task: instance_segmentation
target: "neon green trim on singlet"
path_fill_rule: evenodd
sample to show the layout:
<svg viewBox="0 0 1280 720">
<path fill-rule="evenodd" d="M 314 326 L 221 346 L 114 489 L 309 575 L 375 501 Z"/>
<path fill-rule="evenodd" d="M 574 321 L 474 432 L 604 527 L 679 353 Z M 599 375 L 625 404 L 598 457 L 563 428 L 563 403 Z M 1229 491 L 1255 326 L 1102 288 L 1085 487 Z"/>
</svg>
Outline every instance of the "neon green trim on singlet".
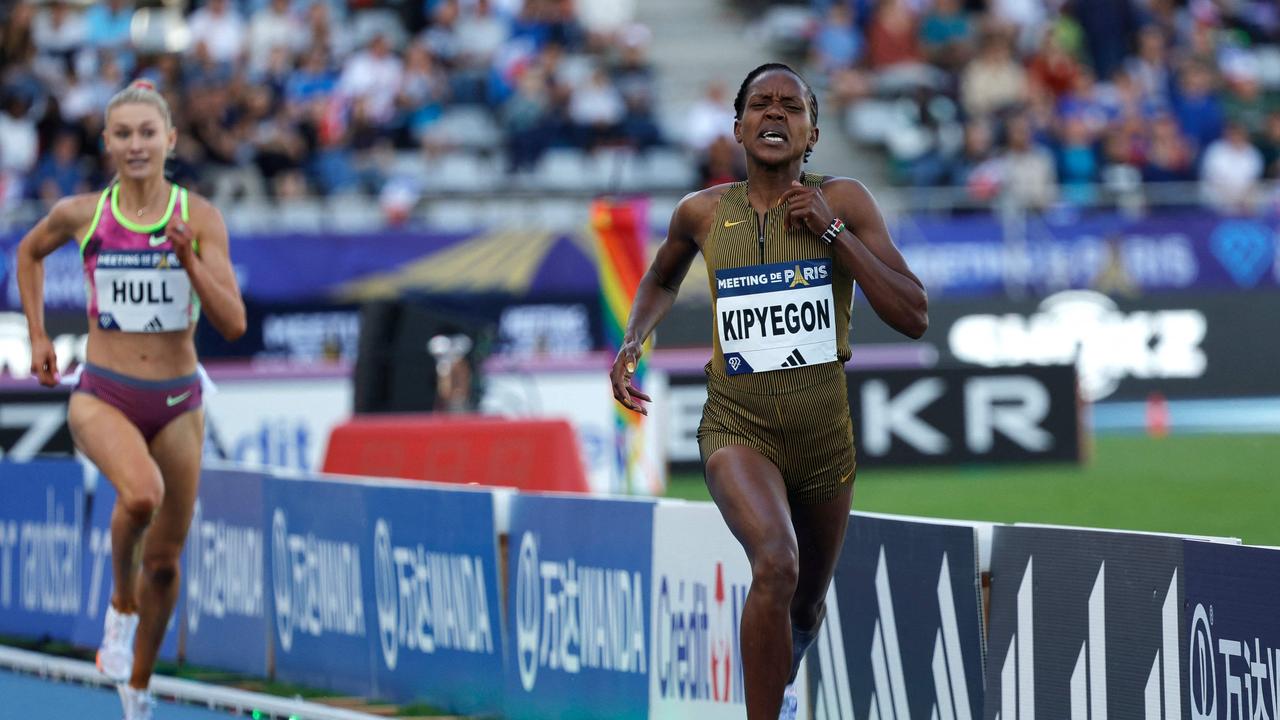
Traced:
<svg viewBox="0 0 1280 720">
<path fill-rule="evenodd" d="M 183 222 L 189 222 L 189 197 L 187 188 L 180 188 L 180 216 Z M 192 293 L 191 310 L 191 323 L 194 324 L 198 322 L 201 312 L 201 301 L 198 295 L 193 289 Z M 193 235 L 192 242 L 192 250 L 198 254 L 199 250 L 198 238 Z"/>
<path fill-rule="evenodd" d="M 189 222 L 189 200 L 187 188 L 180 188 L 181 203 L 180 204 L 180 216 L 183 222 Z M 199 253 L 199 247 L 198 238 L 193 235 L 192 240 L 192 248 L 194 252 Z"/>
<path fill-rule="evenodd" d="M 79 249 L 82 259 L 86 247 L 97 227 L 100 221 L 103 209 L 105 205 L 110 189 L 105 189 L 102 193 L 96 207 L 95 213 L 89 228 L 82 238 L 79 244 Z"/>
<path fill-rule="evenodd" d="M 127 229 L 134 232 L 149 234 L 162 229 L 168 224 L 178 200 L 179 189 L 176 184 L 172 185 L 168 205 L 164 214 L 160 220 L 153 225 L 145 226 L 130 221 L 119 212 L 118 205 L 118 195 L 119 183 L 111 187 L 111 210 L 117 222 Z"/>
</svg>

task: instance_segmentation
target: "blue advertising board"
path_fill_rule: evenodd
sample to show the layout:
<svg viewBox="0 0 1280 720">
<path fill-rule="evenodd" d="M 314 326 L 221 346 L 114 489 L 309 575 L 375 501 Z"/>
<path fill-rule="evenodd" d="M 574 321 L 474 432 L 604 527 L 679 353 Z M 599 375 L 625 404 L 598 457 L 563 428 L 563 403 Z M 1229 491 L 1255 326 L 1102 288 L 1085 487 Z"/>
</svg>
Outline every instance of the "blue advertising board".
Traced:
<svg viewBox="0 0 1280 720">
<path fill-rule="evenodd" d="M 84 606 L 84 515 L 86 506 L 83 467 L 74 460 L 38 460 L 24 463 L 0 462 L 0 487 L 4 500 L 0 505 L 0 634 L 71 642 L 77 620 Z"/>
<path fill-rule="evenodd" d="M 511 500 L 508 590 L 509 649 L 506 666 L 506 718 L 648 718 L 650 655 L 648 648 L 651 586 L 653 506 L 652 502 L 529 495 L 518 495 Z"/>
<path fill-rule="evenodd" d="M 1188 655 L 1186 704 L 1193 720 L 1225 720 L 1252 718 L 1276 718 L 1280 707 L 1280 549 L 1228 545 L 1188 540 L 1184 543 L 1185 595 L 1183 623 L 1187 633 Z"/>
<path fill-rule="evenodd" d="M 88 523 L 83 532 L 83 559 L 82 586 L 84 590 L 84 607 L 75 624 L 72 641 L 77 647 L 94 648 L 100 645 L 104 632 L 103 621 L 114 590 L 112 561 L 111 518 L 118 494 L 106 477 L 98 473 L 94 491 L 89 497 Z M 179 646 L 179 620 L 183 611 L 183 596 L 180 592 L 174 612 L 170 618 L 158 657 L 164 661 L 177 658 Z M 81 472 L 79 463 L 69 461 Z"/>
<path fill-rule="evenodd" d="M 264 474 L 246 471 L 205 469 L 202 473 L 199 493 L 185 547 L 184 610 L 178 617 L 185 623 L 184 657 L 193 665 L 212 667 L 262 677 L 268 676 L 268 622 L 271 594 L 268 590 L 265 559 Z"/>
<path fill-rule="evenodd" d="M 373 662 L 368 613 L 375 611 L 367 599 L 364 569 L 368 562 L 362 550 L 373 530 L 367 526 L 364 489 L 357 483 L 271 477 L 265 481 L 264 491 L 268 554 L 268 573 L 273 621 L 272 643 L 276 677 L 280 680 L 367 696 L 372 690 Z"/>
<path fill-rule="evenodd" d="M 984 655 L 976 531 L 972 526 L 883 517 L 854 513 L 851 520 L 827 602 L 827 618 L 815 647 L 808 653 L 810 703 L 816 720 L 833 720 L 850 717 L 973 719 L 981 715 L 983 703 L 983 669 Z"/>
<path fill-rule="evenodd" d="M 503 640 L 499 574 L 492 493 L 486 491 L 432 487 L 419 483 L 363 486 L 366 533 L 361 543 L 366 615 L 373 649 L 374 695 L 400 701 L 424 701 L 452 713 L 467 715 L 498 715 L 502 709 L 503 681 Z"/>
</svg>

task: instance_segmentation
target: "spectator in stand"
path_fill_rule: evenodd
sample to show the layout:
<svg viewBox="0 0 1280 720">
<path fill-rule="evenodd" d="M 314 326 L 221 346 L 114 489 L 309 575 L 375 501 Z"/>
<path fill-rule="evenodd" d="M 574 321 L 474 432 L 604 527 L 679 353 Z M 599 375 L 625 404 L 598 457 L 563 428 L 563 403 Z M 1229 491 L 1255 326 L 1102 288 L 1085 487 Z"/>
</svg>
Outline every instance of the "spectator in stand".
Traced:
<svg viewBox="0 0 1280 720">
<path fill-rule="evenodd" d="M 100 51 L 110 51 L 127 69 L 132 70 L 134 63 L 132 48 L 131 27 L 134 12 L 133 3 L 128 0 L 109 0 L 105 2 L 92 3 L 83 16 L 86 32 L 86 42 L 90 49 Z"/>
<path fill-rule="evenodd" d="M 714 140 L 698 165 L 698 180 L 700 188 L 707 188 L 715 185 L 734 182 L 746 179 L 745 159 L 740 146 L 726 137 L 721 136 Z"/>
<path fill-rule="evenodd" d="M 920 39 L 928 61 L 952 73 L 958 72 L 972 56 L 974 36 L 973 24 L 964 9 L 961 0 L 936 0 L 931 10 L 925 16 L 921 24 Z"/>
<path fill-rule="evenodd" d="M 38 155 L 38 137 L 35 123 L 29 116 L 31 105 L 29 100 L 17 92 L 9 90 L 0 95 L 0 209 L 4 209 L 23 196 L 24 180 L 35 166 Z"/>
<path fill-rule="evenodd" d="M 1259 148 L 1262 155 L 1265 169 L 1265 177 L 1272 180 L 1280 179 L 1280 111 L 1270 113 L 1266 121 L 1265 128 L 1259 143 Z"/>
<path fill-rule="evenodd" d="M 404 72 L 396 103 L 397 107 L 397 118 L 394 125 L 398 133 L 398 143 L 404 147 L 410 147 L 441 116 L 449 94 L 449 84 L 448 77 L 436 62 L 425 45 L 420 42 L 413 42 L 406 51 Z"/>
<path fill-rule="evenodd" d="M 685 140 L 690 149 L 698 153 L 704 153 L 717 138 L 726 137 L 732 140 L 735 119 L 731 103 L 727 97 L 725 87 L 718 80 L 709 83 L 702 98 L 691 107 L 686 117 L 686 133 Z"/>
<path fill-rule="evenodd" d="M 616 142 L 626 108 L 621 96 L 602 69 L 595 69 L 587 81 L 573 89 L 569 106 L 569 116 L 574 126 L 578 145 L 589 150 L 608 144 Z"/>
<path fill-rule="evenodd" d="M 74 54 L 85 44 L 87 29 L 81 15 L 66 2 L 53 1 L 36 14 L 32 27 L 33 38 L 40 56 L 45 59 L 55 61 L 63 68 L 67 67 L 72 63 Z"/>
<path fill-rule="evenodd" d="M 1135 158 L 1135 153 L 1132 144 L 1123 130 L 1116 128 L 1109 131 L 1103 139 L 1103 164 L 1100 174 L 1101 183 L 1110 191 L 1117 194 L 1132 193 L 1140 188 L 1142 181 L 1142 175 Z"/>
<path fill-rule="evenodd" d="M 1184 134 L 1193 142 L 1198 153 L 1202 153 L 1209 144 L 1223 134 L 1224 116 L 1221 102 L 1215 92 L 1213 74 L 1207 67 L 1194 63 L 1187 66 L 1181 73 L 1179 91 L 1174 104 L 1174 111 Z"/>
<path fill-rule="evenodd" d="M 1048 20 L 1045 0 L 989 0 L 990 11 L 993 19 L 1001 24 L 1016 29 L 1016 45 L 1026 48 L 1033 47 L 1042 36 L 1043 29 Z"/>
<path fill-rule="evenodd" d="M 63 131 L 56 138 L 52 145 L 52 151 L 42 159 L 28 179 L 28 196 L 40 200 L 47 208 L 65 196 L 89 191 L 86 174 L 80 154 L 80 140 L 78 135 L 71 131 Z"/>
<path fill-rule="evenodd" d="M 1008 33 L 992 26 L 985 31 L 980 42 L 979 53 L 964 70 L 960 83 L 962 106 L 971 117 L 984 117 L 1025 101 L 1028 94 L 1028 84 L 1026 72 L 1013 57 L 1011 43 Z"/>
<path fill-rule="evenodd" d="M 337 73 L 330 67 L 328 51 L 322 46 L 314 46 L 304 54 L 297 70 L 290 75 L 285 85 L 285 103 L 287 108 L 292 108 L 291 113 L 314 100 L 327 98 L 337 87 Z"/>
<path fill-rule="evenodd" d="M 289 0 L 272 0 L 267 6 L 260 9 L 253 15 L 250 21 L 247 47 L 250 71 L 262 73 L 270 62 L 272 52 L 278 48 L 285 48 L 291 53 L 302 47 L 302 43 L 306 40 L 305 28 L 301 20 L 292 13 Z"/>
<path fill-rule="evenodd" d="M 861 59 L 864 49 L 864 43 L 859 29 L 854 21 L 851 7 L 843 3 L 835 3 L 828 9 L 825 21 L 821 22 L 810 44 L 810 64 L 817 68 L 824 74 L 829 75 L 853 66 Z"/>
<path fill-rule="evenodd" d="M 648 55 L 651 33 L 648 29 L 640 25 L 631 25 L 621 30 L 618 37 L 619 52 L 610 69 L 610 73 L 612 81 L 629 104 L 653 103 L 656 89 L 656 73 Z"/>
<path fill-rule="evenodd" d="M 1201 175 L 1201 189 L 1205 200 L 1220 211 L 1226 213 L 1239 213 L 1253 210 L 1257 200 L 1258 183 L 1263 176 L 1264 162 L 1262 155 L 1250 142 L 1247 130 L 1240 123 L 1228 123 L 1223 137 L 1213 142 L 1206 151 L 1203 159 Z"/>
<path fill-rule="evenodd" d="M 327 50 L 328 56 L 337 60 L 346 58 L 353 50 L 354 40 L 349 28 L 334 18 L 333 13 L 328 2 L 317 0 L 308 7 L 304 23 L 310 47 L 321 47 Z"/>
<path fill-rule="evenodd" d="M 214 62 L 228 66 L 233 65 L 240 59 L 245 48 L 245 28 L 243 20 L 239 13 L 228 0 L 208 0 L 208 3 L 192 13 L 188 21 L 188 26 L 194 43 L 202 43 L 206 46 L 209 56 Z"/>
<path fill-rule="evenodd" d="M 507 138 L 508 161 L 512 173 L 532 169 L 548 144 L 551 104 L 548 74 L 539 64 L 533 64 L 518 77 L 514 94 L 503 105 L 500 116 Z"/>
<path fill-rule="evenodd" d="M 1135 83 L 1143 102 L 1158 108 L 1169 108 L 1173 82 L 1173 78 L 1169 61 L 1165 34 L 1158 26 L 1148 25 L 1140 31 L 1138 39 L 1138 52 L 1136 56 L 1129 59 L 1126 70 Z"/>
<path fill-rule="evenodd" d="M 873 16 L 867 31 L 867 55 L 871 69 L 881 70 L 896 65 L 922 62 L 924 58 L 920 45 L 916 19 L 905 0 L 881 0 Z"/>
<path fill-rule="evenodd" d="M 456 52 L 452 59 L 452 72 L 453 94 L 458 103 L 484 103 L 490 95 L 487 87 L 496 55 L 511 36 L 510 24 L 496 14 L 487 0 L 478 0 L 473 8 L 462 10 L 453 29 L 454 48 Z"/>
<path fill-rule="evenodd" d="M 35 16 L 35 6 L 27 2 L 18 2 L 10 5 L 0 35 L 0 70 L 3 70 L 7 80 L 12 71 L 30 64 L 36 56 L 36 49 L 32 27 Z"/>
<path fill-rule="evenodd" d="M 402 83 L 403 63 L 392 50 L 388 38 L 381 34 L 375 34 L 366 49 L 353 55 L 347 60 L 337 84 L 337 91 L 351 102 L 365 102 L 367 115 L 376 126 L 388 125 L 394 116 L 396 98 Z"/>
<path fill-rule="evenodd" d="M 1076 88 L 1081 70 L 1075 58 L 1062 47 L 1058 34 L 1050 27 L 1045 32 L 1040 48 L 1031 59 L 1028 68 L 1028 75 L 1030 83 L 1052 94 L 1054 98 L 1061 99 Z"/>
<path fill-rule="evenodd" d="M 974 119 L 965 126 L 962 149 L 960 154 L 951 165 L 948 183 L 953 186 L 962 187 L 969 186 L 974 172 L 977 168 L 991 159 L 994 149 L 992 128 L 989 122 L 984 119 Z M 973 194 L 974 198 L 990 199 L 994 193 L 994 185 L 990 188 L 975 188 Z"/>
<path fill-rule="evenodd" d="M 1070 0 L 1067 7 L 1079 22 L 1087 49 L 1089 62 L 1098 78 L 1110 78 L 1125 65 L 1131 42 L 1137 30 L 1138 15 L 1134 3 L 1114 0 Z"/>
<path fill-rule="evenodd" d="M 1057 169 L 1064 200 L 1075 205 L 1089 205 L 1095 202 L 1097 198 L 1095 187 L 1100 178 L 1100 168 L 1093 137 L 1085 118 L 1078 116 L 1068 116 L 1062 120 L 1062 135 L 1057 154 Z"/>
<path fill-rule="evenodd" d="M 643 26 L 631 25 L 618 32 L 618 42 L 621 48 L 617 61 L 610 69 L 610 79 L 624 99 L 625 109 L 621 132 L 628 145 L 640 150 L 663 144 L 664 139 L 654 115 L 656 79 L 654 71 L 647 54 L 651 33 Z"/>
<path fill-rule="evenodd" d="M 1166 113 L 1157 116 L 1152 126 L 1151 136 L 1145 154 L 1145 164 L 1143 170 L 1143 182 L 1184 182 L 1194 179 L 1195 154 L 1191 145 L 1183 135 L 1177 121 L 1170 115 Z"/>
<path fill-rule="evenodd" d="M 104 51 L 98 64 L 98 72 L 91 76 L 82 76 L 73 66 L 60 100 L 63 120 L 69 124 L 78 124 L 90 116 L 100 116 L 105 113 L 106 107 L 112 96 L 124 86 L 124 79 L 122 71 L 113 53 Z"/>
<path fill-rule="evenodd" d="M 1004 154 L 1002 160 L 1003 178 L 1002 185 L 1005 196 L 1022 206 L 1043 210 L 1052 205 L 1058 197 L 1058 188 L 1053 157 L 1049 151 L 1035 143 L 1030 120 L 1024 115 L 1016 115 L 1009 119 L 1006 130 L 1008 150 Z"/>
<path fill-rule="evenodd" d="M 1243 56 L 1223 68 L 1227 91 L 1223 101 L 1223 112 L 1227 121 L 1239 123 L 1245 127 L 1252 138 L 1261 138 L 1265 132 L 1268 118 L 1274 113 L 1280 110 L 1280 95 L 1273 91 L 1264 91 L 1259 80 L 1257 62 L 1252 56 Z"/>
</svg>

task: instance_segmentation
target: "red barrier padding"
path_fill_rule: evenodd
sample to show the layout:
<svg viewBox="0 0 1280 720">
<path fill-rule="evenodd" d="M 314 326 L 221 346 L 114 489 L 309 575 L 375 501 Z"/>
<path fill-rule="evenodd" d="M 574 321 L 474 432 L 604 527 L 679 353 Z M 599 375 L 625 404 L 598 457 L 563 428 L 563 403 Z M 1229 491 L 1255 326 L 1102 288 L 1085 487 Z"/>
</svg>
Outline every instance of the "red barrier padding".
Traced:
<svg viewBox="0 0 1280 720">
<path fill-rule="evenodd" d="M 322 470 L 332 473 L 425 480 L 452 483 L 513 487 L 522 490 L 588 492 L 589 488 L 576 437 L 569 421 L 548 419 L 520 420 L 475 416 L 405 415 L 359 416 L 332 429 Z"/>
</svg>

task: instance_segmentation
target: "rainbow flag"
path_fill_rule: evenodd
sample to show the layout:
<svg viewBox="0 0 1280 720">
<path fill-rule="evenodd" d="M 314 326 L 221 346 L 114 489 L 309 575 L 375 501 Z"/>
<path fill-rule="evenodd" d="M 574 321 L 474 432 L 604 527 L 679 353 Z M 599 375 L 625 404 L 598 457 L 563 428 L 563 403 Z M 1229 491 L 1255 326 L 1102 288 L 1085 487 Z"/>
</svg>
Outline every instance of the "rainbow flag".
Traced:
<svg viewBox="0 0 1280 720">
<path fill-rule="evenodd" d="M 646 240 L 648 236 L 647 218 L 648 200 L 641 198 L 618 200 L 601 198 L 592 202 L 589 225 L 596 242 L 604 321 L 604 332 L 611 354 L 616 354 L 621 345 L 628 317 L 640 280 L 647 268 Z M 626 409 L 615 402 L 615 477 L 620 483 L 614 490 L 631 493 L 641 488 L 653 488 L 658 484 L 646 469 L 644 461 L 644 416 Z M 652 345 L 650 339 L 633 375 L 633 386 L 644 390 L 648 365 L 647 358 Z"/>
</svg>

